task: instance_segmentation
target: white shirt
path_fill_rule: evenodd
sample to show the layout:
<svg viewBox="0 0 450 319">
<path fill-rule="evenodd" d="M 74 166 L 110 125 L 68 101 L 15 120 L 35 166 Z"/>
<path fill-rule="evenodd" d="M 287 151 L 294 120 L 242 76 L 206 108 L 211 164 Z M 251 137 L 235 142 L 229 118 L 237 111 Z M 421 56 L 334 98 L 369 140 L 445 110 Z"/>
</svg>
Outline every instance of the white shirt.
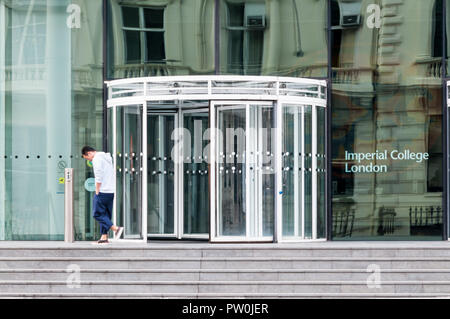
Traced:
<svg viewBox="0 0 450 319">
<path fill-rule="evenodd" d="M 92 161 L 96 183 L 101 183 L 100 192 L 103 193 L 115 193 L 115 177 L 114 170 L 110 153 L 96 152 L 96 153 Z"/>
</svg>

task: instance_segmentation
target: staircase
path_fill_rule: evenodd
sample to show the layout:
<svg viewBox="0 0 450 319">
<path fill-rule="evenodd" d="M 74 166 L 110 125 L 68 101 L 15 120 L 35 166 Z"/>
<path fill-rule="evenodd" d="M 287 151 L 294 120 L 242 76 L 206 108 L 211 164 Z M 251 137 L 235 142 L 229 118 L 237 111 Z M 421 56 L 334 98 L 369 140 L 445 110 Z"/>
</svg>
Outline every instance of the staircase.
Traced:
<svg viewBox="0 0 450 319">
<path fill-rule="evenodd" d="M 68 244 L 57 242 L 0 242 L 0 298 L 252 298 L 418 298 L 450 298 L 450 242 L 386 242 L 382 243 L 348 242 L 335 242 L 280 244 L 212 244 L 204 242 L 152 242 L 148 244 L 116 243 L 100 247 L 85 243 Z"/>
</svg>

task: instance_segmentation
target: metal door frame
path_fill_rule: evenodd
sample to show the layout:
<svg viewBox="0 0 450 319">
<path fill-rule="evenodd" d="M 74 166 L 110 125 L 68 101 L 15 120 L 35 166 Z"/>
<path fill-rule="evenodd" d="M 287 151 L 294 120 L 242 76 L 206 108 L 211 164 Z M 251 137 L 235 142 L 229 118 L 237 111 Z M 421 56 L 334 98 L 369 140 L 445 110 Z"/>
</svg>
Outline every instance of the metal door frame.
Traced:
<svg viewBox="0 0 450 319">
<path fill-rule="evenodd" d="M 271 236 L 263 236 L 261 231 L 261 237 L 249 237 L 251 224 L 248 218 L 246 220 L 246 236 L 218 236 L 218 229 L 219 221 L 216 221 L 219 211 L 217 197 L 216 199 L 217 181 L 216 174 L 218 161 L 216 161 L 217 154 L 216 145 L 217 138 L 216 137 L 217 130 L 216 115 L 216 109 L 226 110 L 238 109 L 245 110 L 246 114 L 245 127 L 246 125 L 246 132 L 250 132 L 250 106 L 254 105 L 258 107 L 263 106 L 272 107 L 274 114 L 276 111 L 276 101 L 268 100 L 213 100 L 210 105 L 210 126 L 211 130 L 210 165 L 210 194 L 211 198 L 210 203 L 210 209 L 211 213 L 210 218 L 210 242 L 274 242 L 276 236 L 274 226 L 274 234 Z M 245 204 L 247 213 L 251 212 L 251 205 L 256 200 L 260 201 L 262 199 L 256 194 L 251 199 L 249 196 L 250 185 L 249 178 L 249 165 L 246 165 L 246 193 Z M 253 216 L 253 219 L 256 219 L 260 225 L 252 225 L 262 230 L 262 213 L 258 216 Z M 246 140 L 245 153 L 249 149 L 249 145 L 255 145 L 250 140 L 250 136 L 246 133 Z M 277 197 L 274 197 L 274 224 L 277 219 L 277 207 L 276 203 Z M 253 209 L 258 211 L 262 204 L 259 202 L 257 207 Z M 276 188 L 276 176 L 277 172 L 275 170 L 275 183 L 274 187 Z M 259 142 L 255 136 L 255 143 Z"/>
<path fill-rule="evenodd" d="M 327 107 L 327 81 L 300 78 L 265 76 L 235 76 L 219 75 L 197 76 L 183 76 L 149 77 L 115 80 L 105 82 L 108 88 L 107 108 L 137 104 L 147 106 L 146 102 L 179 101 L 209 101 L 210 117 L 210 129 L 215 127 L 215 109 L 213 105 L 223 105 L 251 103 L 258 105 L 268 101 L 274 109 L 273 129 L 279 127 L 278 123 L 282 120 L 280 116 L 283 103 L 306 105 L 312 105 L 312 122 L 314 133 L 311 139 L 316 139 L 316 126 L 317 114 L 315 114 L 317 107 Z M 282 209 L 281 150 L 281 144 L 276 141 L 280 141 L 281 129 L 275 129 L 275 144 L 271 148 L 275 150 L 275 184 L 274 233 L 269 242 L 275 242 L 283 241 L 280 222 Z M 216 170 L 215 165 L 210 165 L 210 241 L 214 241 L 215 231 L 214 223 L 217 212 L 214 205 L 216 178 Z M 215 133 L 212 129 L 210 139 L 210 163 L 215 163 Z M 144 195 L 143 205 L 142 230 L 147 228 L 147 199 Z M 317 181 L 312 177 L 312 203 L 317 208 Z M 143 166 L 144 175 L 142 188 L 143 194 L 147 193 L 147 161 L 144 161 Z M 147 136 L 147 116 L 143 116 L 143 135 Z M 182 183 L 178 183 L 177 201 L 181 204 L 180 200 Z M 116 110 L 114 110 L 114 141 L 116 138 Z M 317 237 L 317 219 L 311 221 L 315 224 L 312 231 Z M 147 159 L 147 143 L 146 138 L 142 149 Z M 253 238 L 243 238 L 244 242 L 253 241 L 260 241 Z M 313 159 L 311 170 L 317 168 L 317 163 Z M 188 110 L 178 107 L 177 111 L 181 114 Z M 178 213 L 178 230 L 181 226 L 180 218 L 182 214 Z M 303 240 L 295 238 L 296 242 L 309 241 L 316 241 L 312 239 Z M 313 142 L 313 150 L 317 153 L 316 142 Z M 312 176 L 317 176 L 317 172 L 313 172 Z M 329 194 L 325 194 L 328 201 Z M 329 170 L 326 174 L 329 179 Z M 326 237 L 317 240 L 326 240 Z M 230 241 L 226 239 L 221 242 Z M 144 242 L 148 238 L 143 238 Z M 329 218 L 328 214 L 325 218 Z"/>
<path fill-rule="evenodd" d="M 110 107 L 113 111 L 112 122 L 113 120 L 113 151 L 114 175 L 115 180 L 117 181 L 117 114 L 118 108 L 123 107 L 135 106 L 139 105 L 141 109 L 142 119 L 141 117 L 142 133 L 142 158 L 147 159 L 147 145 L 146 141 L 147 131 L 147 118 L 144 114 L 144 105 L 146 105 L 145 99 L 139 103 L 137 102 L 111 104 Z M 142 174 L 141 181 L 141 190 L 142 194 L 141 205 L 141 238 L 131 239 L 133 238 L 121 239 L 110 239 L 110 241 L 141 243 L 147 243 L 146 229 L 147 225 L 147 196 L 145 195 L 147 192 L 147 164 L 146 160 L 143 160 L 141 170 Z M 113 205 L 113 224 L 117 225 L 117 191 L 116 189 L 114 195 L 115 199 Z M 145 136 L 145 142 L 143 141 Z M 124 217 L 124 223 L 125 221 L 125 215 Z"/>
<path fill-rule="evenodd" d="M 278 196 L 279 200 L 275 202 L 278 205 L 277 210 L 281 214 L 277 214 L 277 242 L 297 242 L 326 241 L 326 238 L 318 238 L 317 229 L 318 211 L 317 202 L 318 198 L 317 189 L 318 182 L 317 161 L 317 146 L 318 141 L 317 136 L 317 122 L 318 118 L 317 113 L 317 108 L 326 106 L 318 103 L 294 102 L 293 101 L 280 99 L 277 106 L 277 141 L 282 141 L 284 125 L 283 110 L 286 107 L 296 107 L 301 108 L 301 137 L 302 141 L 300 150 L 302 154 L 301 165 L 302 171 L 301 176 L 297 177 L 301 179 L 302 183 L 301 196 L 301 202 L 294 204 L 297 212 L 297 206 L 301 206 L 301 219 L 302 221 L 301 232 L 298 231 L 296 224 L 294 230 L 295 235 L 283 239 L 282 222 L 283 213 L 282 204 L 282 198 Z M 312 238 L 306 238 L 305 233 L 305 189 L 307 186 L 305 182 L 305 126 L 305 107 L 311 106 L 311 187 L 312 208 L 311 215 Z M 282 192 L 282 143 L 277 143 L 276 146 L 277 175 L 276 179 L 277 189 Z M 298 192 L 297 183 L 294 184 L 294 192 Z M 296 213 L 294 219 L 298 218 Z M 293 128 L 298 130 L 298 126 Z"/>
<path fill-rule="evenodd" d="M 178 222 L 178 239 L 209 239 L 210 235 L 209 233 L 203 234 L 185 234 L 184 231 L 184 175 L 184 161 L 176 163 L 177 167 L 178 167 L 179 177 L 178 199 L 179 203 Z M 178 128 L 184 129 L 184 118 L 185 114 L 202 113 L 208 113 L 208 118 L 210 121 L 210 109 L 206 108 L 201 108 L 197 109 L 183 109 L 179 110 L 179 119 Z M 209 215 L 211 221 L 211 212 L 210 210 Z M 206 128 L 209 129 L 210 125 Z M 211 198 L 210 196 L 209 202 Z M 184 160 L 184 153 L 183 158 Z"/>
<path fill-rule="evenodd" d="M 174 190 L 174 210 L 173 214 L 174 222 L 173 233 L 154 234 L 148 233 L 148 226 L 146 222 L 145 229 L 148 238 L 179 238 L 178 233 L 179 222 L 178 218 L 179 204 L 177 193 L 179 189 L 179 168 L 176 159 L 179 156 L 177 147 L 174 147 Z M 161 123 L 161 116 L 174 116 L 174 129 L 178 128 L 179 115 L 177 111 L 152 110 L 151 108 L 147 107 L 145 116 L 147 120 L 149 115 L 154 115 L 159 117 L 158 119 Z M 148 131 L 146 126 L 145 139 L 145 143 L 148 147 Z M 148 188 L 144 194 L 145 200 L 148 208 Z M 148 148 L 147 150 L 147 156 L 145 162 L 147 162 L 148 156 Z M 161 201 L 161 191 L 159 194 Z M 160 134 L 161 132 L 161 126 L 160 128 Z M 148 111 L 151 110 L 151 112 Z"/>
</svg>

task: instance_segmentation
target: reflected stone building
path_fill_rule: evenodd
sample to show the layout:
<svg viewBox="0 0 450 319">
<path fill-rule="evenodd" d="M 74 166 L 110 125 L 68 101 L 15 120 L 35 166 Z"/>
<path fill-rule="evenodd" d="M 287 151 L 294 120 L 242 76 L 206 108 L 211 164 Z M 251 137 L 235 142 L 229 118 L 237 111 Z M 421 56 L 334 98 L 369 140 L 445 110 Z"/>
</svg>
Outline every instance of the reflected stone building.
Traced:
<svg viewBox="0 0 450 319">
<path fill-rule="evenodd" d="M 114 218 L 127 226 L 127 239 L 150 237 L 212 239 L 246 234 L 241 241 L 322 240 L 439 240 L 448 239 L 447 132 L 446 78 L 450 5 L 447 0 L 73 0 L 0 0 L 0 240 L 63 240 L 64 227 L 64 167 L 75 168 L 75 231 L 77 240 L 92 240 L 98 236 L 98 226 L 91 217 L 92 194 L 87 186 L 94 172 L 79 155 L 81 147 L 87 144 L 114 154 L 118 185 Z M 208 148 L 213 139 L 207 129 L 242 129 L 247 133 L 244 146 L 238 144 L 234 136 L 224 136 L 224 150 Z M 183 139 L 183 156 L 189 147 L 193 161 L 177 164 L 171 152 L 177 144 L 176 129 L 190 131 L 192 140 Z M 247 158 L 264 153 L 271 158 L 270 165 L 257 160 L 254 168 L 250 162 L 238 162 L 236 154 Z M 384 165 L 387 172 L 351 172 L 351 166 Z M 392 152 L 429 154 L 423 161 L 393 158 Z M 380 153 L 389 154 L 386 159 L 369 158 L 359 162 L 347 155 Z M 214 156 L 233 156 L 236 162 L 215 166 L 207 160 Z M 274 129 L 272 135 L 250 134 L 247 128 Z M 273 175 L 254 175 L 254 170 L 273 170 Z"/>
<path fill-rule="evenodd" d="M 443 48 L 442 1 L 380 1 L 381 10 L 380 27 L 369 28 L 368 24 L 342 25 L 342 14 L 348 10 L 363 14 L 372 1 L 348 2 L 332 1 L 333 9 L 332 29 L 333 41 L 332 47 L 333 67 L 332 111 L 333 157 L 332 201 L 334 215 L 340 218 L 349 218 L 348 226 L 353 231 L 336 230 L 335 237 L 378 239 L 423 237 L 428 238 L 441 238 L 443 231 L 443 200 L 444 180 L 443 133 L 443 105 L 442 80 Z M 365 161 L 388 166 L 388 171 L 384 173 L 353 173 L 345 171 L 345 165 L 355 164 L 345 159 L 345 152 L 360 153 L 385 152 L 395 150 L 429 154 L 429 160 L 418 163 L 412 160 L 396 160 L 391 158 L 375 161 Z"/>
<path fill-rule="evenodd" d="M 91 195 L 83 190 L 84 179 L 93 173 L 80 159 L 79 150 L 86 143 L 101 145 L 103 118 L 103 90 L 102 21 L 98 19 L 102 11 L 102 1 L 64 1 L 59 0 L 13 1 L 0 1 L 0 151 L 1 155 L 0 166 L 0 240 L 62 240 L 64 228 L 64 185 L 60 183 L 65 167 L 74 167 L 77 172 L 75 203 L 76 211 L 90 211 Z M 94 235 L 94 225 L 89 214 L 78 215 L 75 222 L 79 240 Z M 72 13 L 70 5 L 84 13 L 78 21 L 79 25 L 68 25 Z"/>
</svg>

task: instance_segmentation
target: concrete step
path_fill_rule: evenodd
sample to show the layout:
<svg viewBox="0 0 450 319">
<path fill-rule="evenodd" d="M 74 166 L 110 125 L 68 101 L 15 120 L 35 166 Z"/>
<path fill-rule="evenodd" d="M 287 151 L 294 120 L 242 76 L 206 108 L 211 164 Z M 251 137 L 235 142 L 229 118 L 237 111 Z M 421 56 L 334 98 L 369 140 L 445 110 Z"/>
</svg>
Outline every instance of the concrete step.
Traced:
<svg viewBox="0 0 450 319">
<path fill-rule="evenodd" d="M 404 248 L 388 247 L 380 248 L 372 247 L 356 248 L 349 247 L 345 248 L 341 247 L 333 248 L 315 247 L 300 247 L 294 246 L 290 248 L 285 246 L 279 247 L 273 245 L 269 247 L 265 246 L 241 247 L 237 245 L 231 248 L 225 247 L 220 247 L 220 245 L 202 246 L 189 245 L 183 248 L 177 248 L 180 246 L 142 247 L 137 246 L 125 247 L 110 245 L 104 247 L 87 247 L 41 248 L 35 248 L 17 247 L 5 248 L 0 247 L 0 257 L 25 257 L 30 256 L 53 257 L 74 257 L 78 256 L 87 257 L 177 257 L 291 257 L 440 257 L 445 257 L 450 258 L 450 246 L 446 248 L 435 247 L 417 248 L 410 247 Z"/>
<path fill-rule="evenodd" d="M 403 299 L 407 298 L 422 299 L 426 298 L 431 299 L 450 299 L 450 294 L 446 293 L 353 293 L 316 293 L 312 292 L 308 293 L 186 293 L 182 294 L 178 293 L 109 293 L 105 292 L 99 293 L 34 293 L 25 292 L 21 293 L 0 293 L 0 299 L 92 299 L 274 299 L 278 298 L 287 299 L 362 299 L 374 299 L 378 298 L 383 299 Z"/>
<path fill-rule="evenodd" d="M 379 257 L 255 257 L 149 257 L 32 257 L 0 257 L 0 269 L 66 269 L 73 264 L 82 269 L 96 269 L 100 268 L 119 269 L 235 269 L 366 269 L 371 265 L 375 265 L 381 269 L 450 269 L 450 257 L 395 257 L 389 258 Z"/>
<path fill-rule="evenodd" d="M 450 243 L 363 244 L 359 243 L 282 244 L 222 244 L 197 243 L 125 245 L 114 244 L 105 246 L 95 246 L 88 244 L 35 243 L 17 244 L 0 243 L 0 298 L 206 298 L 385 298 L 450 298 Z M 73 280 L 80 278 L 80 288 L 69 287 Z M 376 278 L 380 280 L 380 288 L 368 286 Z M 80 269 L 80 274 L 72 274 L 73 269 Z M 373 268 L 381 272 L 375 276 Z"/>
<path fill-rule="evenodd" d="M 363 269 L 294 269 L 290 270 L 282 269 L 261 269 L 257 270 L 237 269 L 176 269 L 172 270 L 164 269 L 98 269 L 94 270 L 81 270 L 78 277 L 84 281 L 134 281 L 138 280 L 143 281 L 224 281 L 297 281 L 366 281 L 373 273 Z M 379 275 L 381 282 L 398 281 L 450 281 L 450 270 L 440 269 L 422 269 L 418 270 L 398 269 L 382 269 Z M 66 281 L 72 273 L 64 269 L 0 269 L 0 281 Z"/>
<path fill-rule="evenodd" d="M 189 294 L 204 293 L 227 294 L 233 293 L 242 294 L 279 294 L 300 293 L 304 294 L 319 293 L 348 293 L 381 293 L 385 294 L 412 293 L 450 294 L 450 282 L 446 281 L 401 281 L 383 282 L 379 288 L 372 288 L 368 286 L 366 281 L 325 281 L 321 282 L 313 281 L 261 281 L 257 282 L 251 281 L 128 281 L 81 281 L 80 287 L 70 287 L 66 281 L 0 281 L 0 292 L 5 293 L 38 293 L 42 292 L 51 293 L 125 293 L 133 294 L 142 293 L 166 293 Z"/>
</svg>

